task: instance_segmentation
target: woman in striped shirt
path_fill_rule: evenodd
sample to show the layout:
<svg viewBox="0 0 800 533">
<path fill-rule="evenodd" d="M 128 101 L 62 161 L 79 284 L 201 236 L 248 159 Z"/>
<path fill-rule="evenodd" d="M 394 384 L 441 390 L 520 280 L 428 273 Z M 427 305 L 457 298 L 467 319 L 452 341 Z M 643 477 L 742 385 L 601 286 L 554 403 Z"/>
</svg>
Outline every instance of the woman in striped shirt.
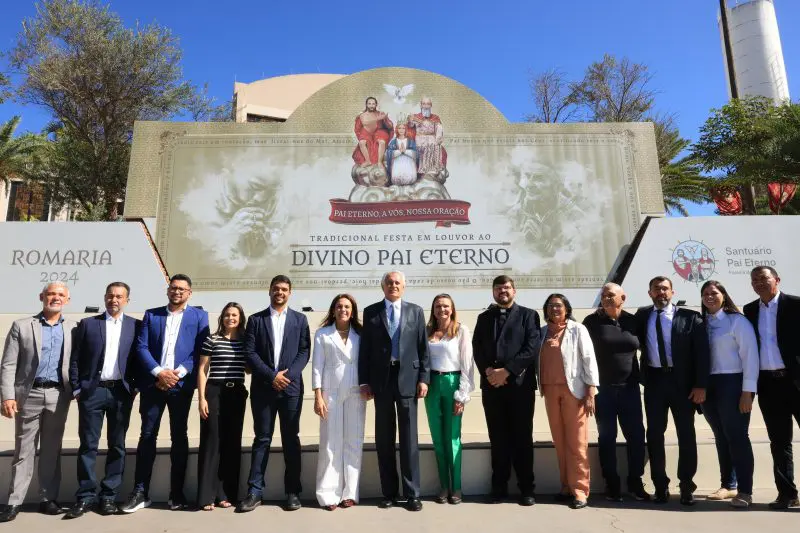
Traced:
<svg viewBox="0 0 800 533">
<path fill-rule="evenodd" d="M 201 434 L 198 461 L 198 492 L 197 503 L 203 510 L 210 511 L 217 505 L 224 508 L 231 507 L 238 497 L 242 434 L 246 402 L 248 395 L 244 382 L 246 367 L 246 360 L 243 344 L 246 319 L 243 309 L 238 303 L 230 302 L 223 309 L 219 318 L 217 331 L 206 339 L 201 349 L 197 383 L 201 424 Z"/>
</svg>

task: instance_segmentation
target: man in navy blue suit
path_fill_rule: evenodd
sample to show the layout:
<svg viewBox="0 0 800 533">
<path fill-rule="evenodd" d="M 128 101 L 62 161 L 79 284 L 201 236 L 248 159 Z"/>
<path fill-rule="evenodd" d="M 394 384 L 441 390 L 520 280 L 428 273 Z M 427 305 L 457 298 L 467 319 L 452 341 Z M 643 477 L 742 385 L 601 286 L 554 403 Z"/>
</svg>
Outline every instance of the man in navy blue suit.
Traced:
<svg viewBox="0 0 800 533">
<path fill-rule="evenodd" d="M 270 307 L 251 316 L 247 323 L 245 339 L 245 350 L 252 373 L 251 394 L 251 405 L 254 422 L 255 436 L 252 448 L 248 495 L 239 505 L 238 512 L 248 512 L 260 505 L 264 488 L 264 476 L 267 465 L 276 416 L 280 416 L 280 428 L 285 464 L 284 486 L 287 497 L 286 510 L 296 510 L 301 507 L 299 496 L 301 489 L 301 452 L 299 436 L 299 425 L 303 396 L 302 371 L 309 361 L 310 343 L 310 331 L 306 316 L 287 307 L 291 291 L 291 281 L 287 276 L 279 275 L 270 280 Z"/>
<path fill-rule="evenodd" d="M 171 445 L 170 455 L 171 467 L 169 506 L 171 510 L 183 510 L 189 506 L 183 491 L 189 450 L 187 430 L 188 418 L 196 381 L 195 364 L 203 342 L 209 334 L 208 314 L 203 310 L 187 305 L 192 292 L 190 278 L 183 274 L 175 274 L 170 280 L 167 292 L 169 305 L 146 311 L 136 343 L 136 355 L 137 361 L 136 384 L 141 393 L 139 411 L 142 419 L 140 439 L 138 443 L 134 490 L 121 510 L 126 513 L 132 513 L 151 504 L 148 493 L 156 451 L 156 443 L 160 422 L 165 408 L 169 410 Z"/>
<path fill-rule="evenodd" d="M 141 321 L 122 313 L 129 300 L 130 288 L 125 282 L 113 282 L 107 286 L 104 297 L 106 313 L 81 320 L 76 329 L 70 359 L 69 376 L 73 394 L 78 401 L 80 446 L 77 459 L 78 486 L 75 505 L 66 513 L 66 518 L 77 518 L 95 506 L 97 495 L 97 483 L 95 465 L 104 416 L 108 421 L 107 435 L 108 449 L 105 466 L 105 476 L 100 485 L 98 511 L 105 516 L 118 512 L 115 501 L 123 476 L 126 449 L 125 442 L 135 392 L 130 381 L 130 373 L 134 366 L 130 356 L 135 355 L 135 341 Z"/>
</svg>

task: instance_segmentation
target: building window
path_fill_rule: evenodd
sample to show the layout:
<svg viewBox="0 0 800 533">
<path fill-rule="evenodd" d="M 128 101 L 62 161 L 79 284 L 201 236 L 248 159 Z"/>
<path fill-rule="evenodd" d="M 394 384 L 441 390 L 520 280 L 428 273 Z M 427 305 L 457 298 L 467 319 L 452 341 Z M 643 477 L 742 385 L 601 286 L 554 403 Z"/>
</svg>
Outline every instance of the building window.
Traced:
<svg viewBox="0 0 800 533">
<path fill-rule="evenodd" d="M 259 115 L 248 113 L 246 116 L 247 122 L 285 122 L 287 119 Z"/>
<path fill-rule="evenodd" d="M 13 180 L 10 184 L 8 207 L 6 221 L 47 221 L 49 212 L 49 201 L 43 187 L 38 184 L 28 184 Z"/>
</svg>

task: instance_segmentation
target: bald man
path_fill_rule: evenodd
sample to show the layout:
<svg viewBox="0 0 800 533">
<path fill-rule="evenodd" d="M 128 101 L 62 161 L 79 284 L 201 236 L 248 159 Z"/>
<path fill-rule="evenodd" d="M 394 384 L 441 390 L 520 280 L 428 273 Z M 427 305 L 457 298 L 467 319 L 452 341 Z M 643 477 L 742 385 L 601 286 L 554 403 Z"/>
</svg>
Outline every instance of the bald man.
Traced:
<svg viewBox="0 0 800 533">
<path fill-rule="evenodd" d="M 596 312 L 586 317 L 583 323 L 589 331 L 595 349 L 600 375 L 600 386 L 596 401 L 596 419 L 599 433 L 598 442 L 602 473 L 606 483 L 606 496 L 609 501 L 622 502 L 621 482 L 617 472 L 616 453 L 617 420 L 626 439 L 628 467 L 627 487 L 630 494 L 638 501 L 647 501 L 651 498 L 644 488 L 642 480 L 645 462 L 645 434 L 639 382 L 639 367 L 636 354 L 640 344 L 636 332 L 636 322 L 633 315 L 623 310 L 626 295 L 622 287 L 614 283 L 609 283 L 603 286 L 601 294 L 601 305 Z"/>
<path fill-rule="evenodd" d="M 43 310 L 33 316 L 17 320 L 13 323 L 6 339 L 0 370 L 0 415 L 15 419 L 15 448 L 11 471 L 8 506 L 0 515 L 0 522 L 7 522 L 15 519 L 25 498 L 33 474 L 37 439 L 40 444 L 38 470 L 40 512 L 50 515 L 61 514 L 61 508 L 56 501 L 61 479 L 60 458 L 63 434 L 72 394 L 69 379 L 69 362 L 73 329 L 77 323 L 62 316 L 62 308 L 70 302 L 69 289 L 65 284 L 58 282 L 46 285 L 39 296 Z"/>
</svg>

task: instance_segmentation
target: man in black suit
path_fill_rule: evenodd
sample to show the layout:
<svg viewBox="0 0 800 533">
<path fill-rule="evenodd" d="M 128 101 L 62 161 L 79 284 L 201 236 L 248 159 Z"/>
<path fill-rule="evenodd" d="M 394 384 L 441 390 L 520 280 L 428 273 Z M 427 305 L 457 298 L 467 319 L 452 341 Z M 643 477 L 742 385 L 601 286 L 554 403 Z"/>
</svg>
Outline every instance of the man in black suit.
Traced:
<svg viewBox="0 0 800 533">
<path fill-rule="evenodd" d="M 299 425 L 303 400 L 303 388 L 302 371 L 309 361 L 311 340 L 307 316 L 288 308 L 288 302 L 291 292 L 291 281 L 286 275 L 278 275 L 271 280 L 269 293 L 270 297 L 270 307 L 251 316 L 247 322 L 244 346 L 249 366 L 252 371 L 251 394 L 251 406 L 254 422 L 255 436 L 251 453 L 251 465 L 248 483 L 248 495 L 237 507 L 238 512 L 248 512 L 260 505 L 265 484 L 264 480 L 276 417 L 280 417 L 280 429 L 285 465 L 284 483 L 287 500 L 285 508 L 288 512 L 301 508 L 299 497 L 301 490 L 301 449 L 299 435 Z"/>
<path fill-rule="evenodd" d="M 679 447 L 678 473 L 681 505 L 695 504 L 693 493 L 696 488 L 693 478 L 697 470 L 697 450 L 694 417 L 697 407 L 705 401 L 705 391 L 710 371 L 710 350 L 705 324 L 700 314 L 691 310 L 678 308 L 670 302 L 674 294 L 671 279 L 659 275 L 649 282 L 649 293 L 654 305 L 640 308 L 636 312 L 637 333 L 640 343 L 645 412 L 647 421 L 646 433 L 651 475 L 656 490 L 655 503 L 666 503 L 669 499 L 664 437 L 668 421 L 668 412 L 672 411 Z"/>
<path fill-rule="evenodd" d="M 800 298 L 783 293 L 779 289 L 780 279 L 775 269 L 768 266 L 758 266 L 751 271 L 751 285 L 760 298 L 744 306 L 744 313 L 753 326 L 759 343 L 760 371 L 758 385 L 759 404 L 768 433 L 772 457 L 775 482 L 778 492 L 777 499 L 768 505 L 773 509 L 785 509 L 799 506 L 798 491 L 794 482 L 792 443 L 792 416 L 800 425 Z"/>
<path fill-rule="evenodd" d="M 399 429 L 401 467 L 403 494 L 407 500 L 406 507 L 412 511 L 421 511 L 419 457 L 417 427 L 417 400 L 427 395 L 429 379 L 429 359 L 424 314 L 421 307 L 401 299 L 406 285 L 403 272 L 394 271 L 384 275 L 381 284 L 385 299 L 367 307 L 364 311 L 359 353 L 358 368 L 362 397 L 375 400 L 375 435 L 383 500 L 379 503 L 379 508 L 389 508 L 397 503 L 399 483 L 396 464 L 395 439 L 396 430 Z"/>
<path fill-rule="evenodd" d="M 503 275 L 493 279 L 493 296 L 496 304 L 479 315 L 472 340 L 474 359 L 479 370 L 483 404 L 491 447 L 492 483 L 489 501 L 497 504 L 507 497 L 507 486 L 513 464 L 520 492 L 520 504 L 524 506 L 534 505 L 533 441 L 532 436 L 537 364 L 540 345 L 540 322 L 538 312 L 514 303 L 515 287 L 512 278 Z"/>
<path fill-rule="evenodd" d="M 108 422 L 107 434 L 108 448 L 105 466 L 105 476 L 100 485 L 98 511 L 104 515 L 115 514 L 118 510 L 115 500 L 122 481 L 126 451 L 125 440 L 130 418 L 134 395 L 130 369 L 135 358 L 128 358 L 135 350 L 135 343 L 140 321 L 122 313 L 129 300 L 130 288 L 125 282 L 113 282 L 107 286 L 104 297 L 106 312 L 80 321 L 76 329 L 70 358 L 69 375 L 73 394 L 78 402 L 80 444 L 77 463 L 78 485 L 75 505 L 66 512 L 66 518 L 77 518 L 93 507 L 97 496 L 97 484 L 95 466 L 104 415 Z"/>
</svg>

